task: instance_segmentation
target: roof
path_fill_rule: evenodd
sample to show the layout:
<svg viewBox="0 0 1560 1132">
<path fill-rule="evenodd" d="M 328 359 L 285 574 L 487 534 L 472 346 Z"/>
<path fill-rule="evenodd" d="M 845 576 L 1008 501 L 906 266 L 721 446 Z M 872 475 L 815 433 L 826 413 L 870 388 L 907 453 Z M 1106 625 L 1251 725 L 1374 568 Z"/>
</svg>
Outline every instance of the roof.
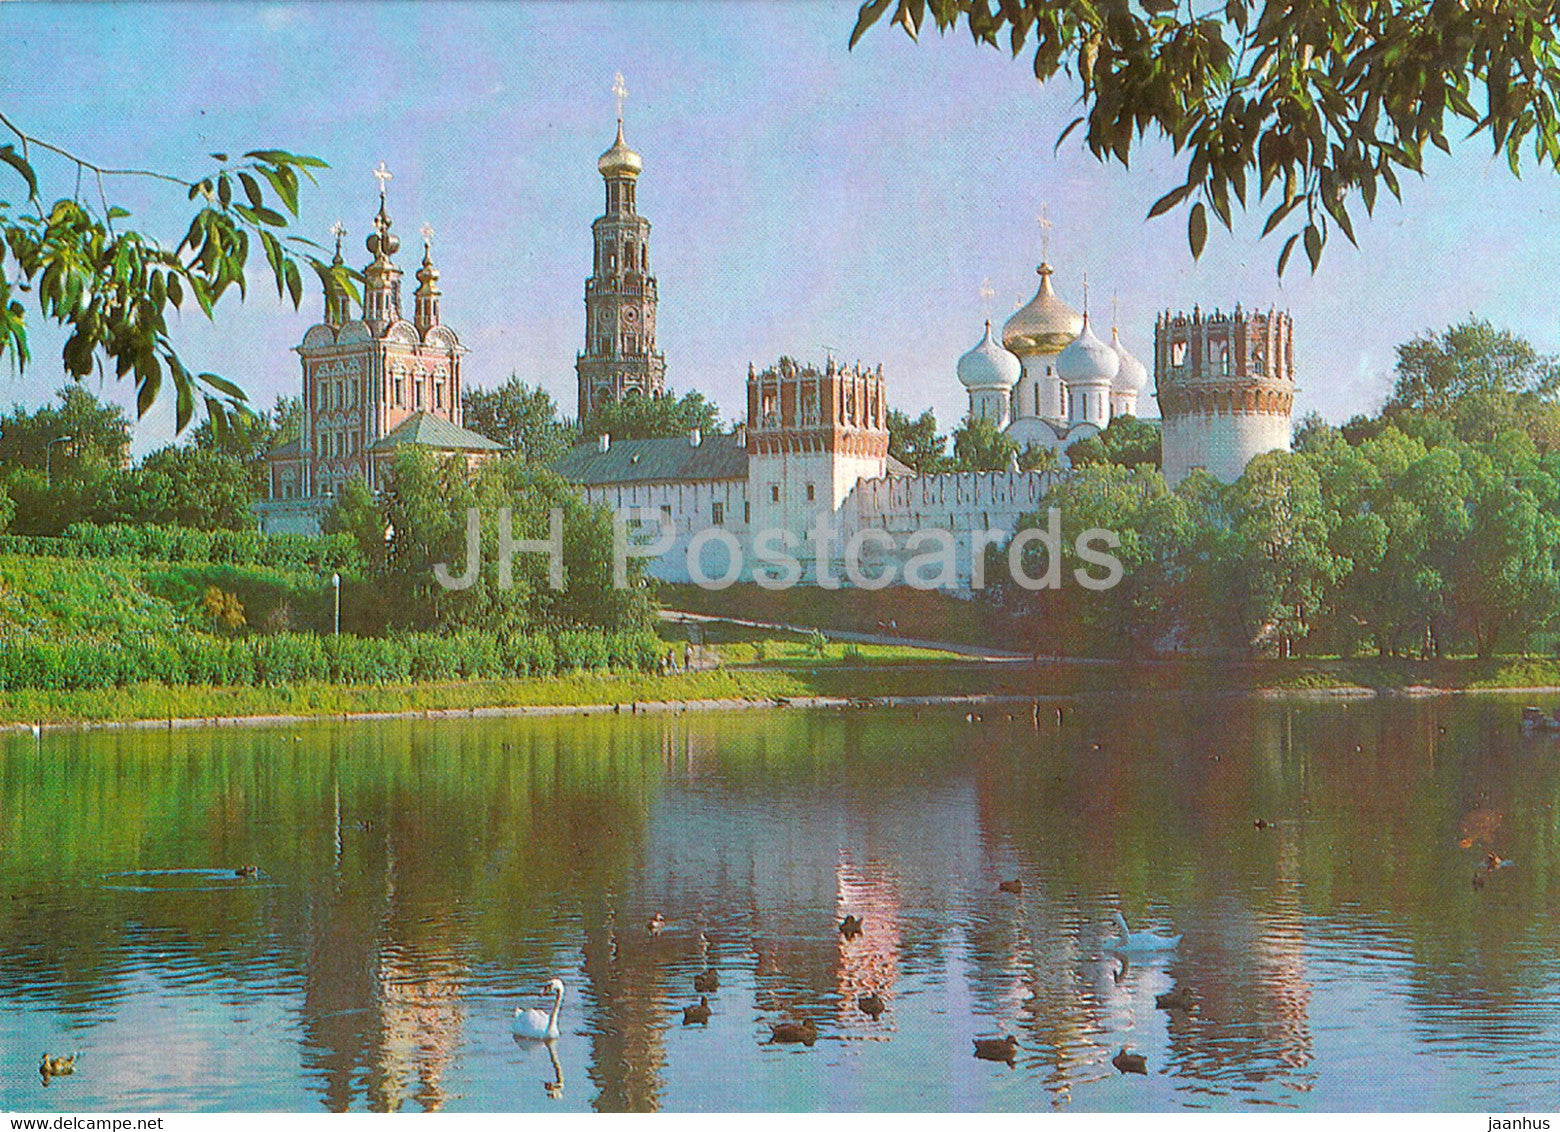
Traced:
<svg viewBox="0 0 1560 1132">
<path fill-rule="evenodd" d="M 266 453 L 266 459 L 271 460 L 297 459 L 302 457 L 302 451 L 301 442 L 297 437 L 285 442 L 273 445 Z"/>
<path fill-rule="evenodd" d="M 476 451 L 504 451 L 503 445 L 484 436 L 422 410 L 408 418 L 373 444 L 373 449 L 384 449 L 406 444 L 416 444 L 439 450 Z"/>
<path fill-rule="evenodd" d="M 640 440 L 614 440 L 604 453 L 596 442 L 580 444 L 554 463 L 553 470 L 571 482 L 588 485 L 670 481 L 709 481 L 746 479 L 748 471 L 748 454 L 733 435 L 719 434 L 704 437 L 701 444 L 693 446 L 687 437 L 659 438 Z"/>
</svg>

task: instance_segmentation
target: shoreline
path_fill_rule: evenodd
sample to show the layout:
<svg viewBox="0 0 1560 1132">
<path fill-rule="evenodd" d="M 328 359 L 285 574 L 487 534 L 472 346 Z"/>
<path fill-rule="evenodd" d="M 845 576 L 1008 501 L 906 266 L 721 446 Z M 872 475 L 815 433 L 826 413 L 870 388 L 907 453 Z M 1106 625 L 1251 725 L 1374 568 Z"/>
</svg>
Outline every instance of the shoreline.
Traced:
<svg viewBox="0 0 1560 1132">
<path fill-rule="evenodd" d="M 606 700 L 583 702 L 496 703 L 383 710 L 328 710 L 93 719 L 84 718 L 0 722 L 0 734 L 167 730 L 275 727 L 332 722 L 348 723 L 399 720 L 437 720 L 614 715 L 651 715 L 787 709 L 818 709 L 982 706 L 1010 704 L 1056 703 L 1105 695 L 1127 694 L 1160 699 L 1184 694 L 1188 689 L 1085 689 L 1012 693 L 959 692 L 844 696 L 826 694 L 762 695 Z M 1560 695 L 1560 685 L 1455 688 L 1421 685 L 1375 688 L 1358 685 L 1310 688 L 1256 687 L 1226 689 L 1215 694 L 1271 701 L 1320 702 L 1394 698 L 1421 699 L 1465 695 Z M 369 686 L 333 686 L 347 692 Z"/>
</svg>

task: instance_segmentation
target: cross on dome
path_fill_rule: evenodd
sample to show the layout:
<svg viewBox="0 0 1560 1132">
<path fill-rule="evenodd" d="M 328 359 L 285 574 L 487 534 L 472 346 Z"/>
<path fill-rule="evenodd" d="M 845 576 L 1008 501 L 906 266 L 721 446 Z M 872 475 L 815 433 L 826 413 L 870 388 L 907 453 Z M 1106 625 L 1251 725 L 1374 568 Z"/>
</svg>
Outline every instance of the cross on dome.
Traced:
<svg viewBox="0 0 1560 1132">
<path fill-rule="evenodd" d="M 382 201 L 385 195 L 387 184 L 394 177 L 382 159 L 376 168 L 372 171 L 372 175 L 379 181 L 380 193 Z"/>
<path fill-rule="evenodd" d="M 620 123 L 623 117 L 623 105 L 628 93 L 623 74 L 619 71 L 615 74 L 612 89 L 616 99 L 616 115 Z"/>
<path fill-rule="evenodd" d="M 979 292 L 983 302 L 985 320 L 989 324 L 991 317 L 991 309 L 992 301 L 996 294 L 989 277 L 983 279 Z"/>
<path fill-rule="evenodd" d="M 419 234 L 424 238 L 425 245 L 431 245 L 431 241 L 435 233 L 434 229 L 430 223 L 425 221 L 419 230 Z"/>
<path fill-rule="evenodd" d="M 1048 215 L 1048 203 L 1042 202 L 1040 215 L 1036 218 L 1041 230 L 1041 239 L 1042 261 L 1048 263 L 1051 230 L 1054 226 Z"/>
</svg>

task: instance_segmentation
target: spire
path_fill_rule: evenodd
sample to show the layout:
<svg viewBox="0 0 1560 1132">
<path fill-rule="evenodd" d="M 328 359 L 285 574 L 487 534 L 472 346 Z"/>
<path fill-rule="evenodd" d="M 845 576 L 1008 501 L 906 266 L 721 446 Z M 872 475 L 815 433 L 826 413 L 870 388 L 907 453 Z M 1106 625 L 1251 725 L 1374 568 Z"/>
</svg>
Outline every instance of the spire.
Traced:
<svg viewBox="0 0 1560 1132">
<path fill-rule="evenodd" d="M 428 330 L 440 322 L 439 308 L 440 290 L 438 286 L 439 273 L 431 261 L 431 240 L 434 234 L 432 226 L 425 222 L 420 230 L 426 248 L 421 266 L 416 275 L 419 285 L 415 293 L 415 324 L 419 332 L 425 336 Z"/>
<path fill-rule="evenodd" d="M 325 323 L 333 328 L 338 328 L 350 318 L 349 296 L 340 283 L 333 278 L 328 282 L 325 293 Z M 338 219 L 330 229 L 335 238 L 335 248 L 331 268 L 339 269 L 345 266 L 342 254 L 342 241 L 347 232 L 345 225 Z"/>
<path fill-rule="evenodd" d="M 387 211 L 386 186 L 393 176 L 382 160 L 372 174 L 379 181 L 380 207 L 373 221 L 373 231 L 364 242 L 373 259 L 364 272 L 365 285 L 364 294 L 365 320 L 380 332 L 401 317 L 400 294 L 401 271 L 390 258 L 399 250 L 400 241 L 392 232 L 393 223 Z"/>
</svg>

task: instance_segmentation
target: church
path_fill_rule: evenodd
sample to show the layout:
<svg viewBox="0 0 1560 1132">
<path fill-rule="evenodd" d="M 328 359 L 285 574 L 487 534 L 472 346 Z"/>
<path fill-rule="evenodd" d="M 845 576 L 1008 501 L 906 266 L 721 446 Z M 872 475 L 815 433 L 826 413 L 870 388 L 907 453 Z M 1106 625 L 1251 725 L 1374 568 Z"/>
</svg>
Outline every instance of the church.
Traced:
<svg viewBox="0 0 1560 1132">
<path fill-rule="evenodd" d="M 1040 263 L 1037 294 L 1007 321 L 998 340 L 988 319 L 979 342 L 950 368 L 968 396 L 969 413 L 1005 432 L 1019 448 L 1054 452 L 1037 470 L 919 475 L 888 454 L 888 383 L 881 367 L 827 359 L 821 367 L 783 356 L 771 365 L 747 367 L 745 417 L 729 433 L 643 440 L 588 436 L 553 466 L 588 498 L 630 518 L 640 541 L 650 543 L 650 573 L 667 581 L 719 585 L 778 576 L 759 565 L 786 558 L 785 584 L 882 586 L 898 581 L 967 593 L 977 582 L 986 546 L 1002 546 L 1068 470 L 1066 447 L 1107 427 L 1113 416 L 1136 415 L 1149 375 L 1112 325 L 1108 342 L 1092 327 L 1086 292 L 1081 314 L 1056 294 L 1050 262 Z M 353 317 L 348 296 L 327 294 L 324 322 L 309 329 L 298 349 L 303 371 L 304 426 L 300 438 L 271 452 L 269 499 L 257 505 L 262 530 L 314 532 L 340 484 L 357 475 L 378 491 L 396 446 L 414 443 L 475 464 L 502 454 L 501 446 L 461 425 L 461 341 L 440 316 L 438 279 L 427 228 L 411 320 L 402 315 L 396 238 L 386 204 L 387 171 L 380 165 L 380 208 L 368 238 L 362 318 Z M 1154 358 L 1166 476 L 1173 484 L 1199 468 L 1230 482 L 1258 452 L 1289 448 L 1294 387 L 1291 330 L 1286 313 L 1242 313 L 1163 314 L 1156 320 Z M 608 401 L 664 394 L 667 362 L 656 341 L 658 286 L 651 269 L 651 222 L 639 212 L 637 192 L 645 161 L 627 144 L 620 112 L 615 140 L 596 162 L 604 187 L 604 212 L 592 224 L 593 256 L 584 288 L 585 334 L 575 365 L 578 420 Z M 926 573 L 927 552 L 942 554 L 942 569 Z"/>
</svg>

